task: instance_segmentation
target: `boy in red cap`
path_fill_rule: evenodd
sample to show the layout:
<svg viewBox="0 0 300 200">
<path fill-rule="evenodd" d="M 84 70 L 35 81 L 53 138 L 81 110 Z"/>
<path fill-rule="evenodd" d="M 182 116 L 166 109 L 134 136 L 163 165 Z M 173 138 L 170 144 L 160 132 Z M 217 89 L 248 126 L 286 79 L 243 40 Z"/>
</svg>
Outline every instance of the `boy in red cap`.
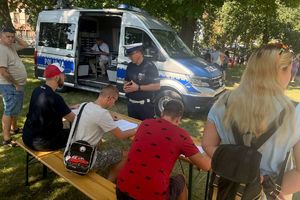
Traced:
<svg viewBox="0 0 300 200">
<path fill-rule="evenodd" d="M 26 145 L 35 150 L 39 151 L 56 150 L 65 147 L 66 145 L 69 133 L 69 129 L 63 129 L 62 117 L 71 122 L 75 119 L 75 114 L 71 110 L 71 109 L 65 102 L 62 97 L 55 92 L 56 89 L 63 86 L 65 77 L 63 73 L 63 69 L 57 62 L 52 64 L 48 65 L 44 72 L 44 76 L 46 80 L 45 84 L 34 89 L 31 98 L 29 107 L 29 111 L 24 125 L 23 132 L 23 140 Z"/>
</svg>

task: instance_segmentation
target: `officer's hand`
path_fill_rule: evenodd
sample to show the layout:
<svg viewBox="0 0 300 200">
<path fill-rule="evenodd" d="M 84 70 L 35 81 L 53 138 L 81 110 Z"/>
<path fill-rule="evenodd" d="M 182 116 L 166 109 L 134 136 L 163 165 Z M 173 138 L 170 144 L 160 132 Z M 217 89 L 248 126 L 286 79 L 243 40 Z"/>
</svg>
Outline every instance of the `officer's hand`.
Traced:
<svg viewBox="0 0 300 200">
<path fill-rule="evenodd" d="M 127 93 L 138 91 L 139 86 L 134 81 L 130 81 L 130 82 L 125 83 L 124 88 L 123 88 L 126 94 Z"/>
<path fill-rule="evenodd" d="M 125 82 L 123 86 L 123 89 L 126 93 L 126 91 L 128 88 L 130 84 L 133 84 L 130 82 Z"/>
</svg>

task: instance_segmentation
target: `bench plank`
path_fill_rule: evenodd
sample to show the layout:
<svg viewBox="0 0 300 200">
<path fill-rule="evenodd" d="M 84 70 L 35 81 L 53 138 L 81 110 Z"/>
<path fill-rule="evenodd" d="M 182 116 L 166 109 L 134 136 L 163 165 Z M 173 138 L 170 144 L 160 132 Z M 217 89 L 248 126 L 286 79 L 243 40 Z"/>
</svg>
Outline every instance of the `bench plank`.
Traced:
<svg viewBox="0 0 300 200">
<path fill-rule="evenodd" d="M 16 143 L 25 150 L 37 159 L 39 160 L 46 156 L 49 156 L 47 155 L 52 154 L 56 152 L 60 152 L 58 151 L 35 151 L 26 146 L 23 142 L 22 139 L 18 139 L 17 141 L 16 139 Z"/>
<path fill-rule="evenodd" d="M 104 178 L 95 172 L 91 172 L 86 175 L 82 176 L 71 172 L 66 169 L 63 163 L 63 154 L 61 151 L 41 152 L 34 151 L 29 148 L 25 146 L 22 140 L 17 140 L 17 143 L 29 153 L 50 169 L 58 175 L 63 178 L 72 185 L 92 199 L 103 200 L 116 200 L 115 188 L 115 184 Z"/>
</svg>

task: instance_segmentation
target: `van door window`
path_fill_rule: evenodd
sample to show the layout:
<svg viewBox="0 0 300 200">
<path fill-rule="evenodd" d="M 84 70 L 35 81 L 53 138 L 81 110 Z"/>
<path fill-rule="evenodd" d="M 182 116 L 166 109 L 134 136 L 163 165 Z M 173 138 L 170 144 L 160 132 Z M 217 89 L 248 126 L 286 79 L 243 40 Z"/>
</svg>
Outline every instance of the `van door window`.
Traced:
<svg viewBox="0 0 300 200">
<path fill-rule="evenodd" d="M 158 55 L 158 50 L 156 46 L 152 40 L 148 35 L 148 34 L 143 31 L 139 29 L 133 28 L 128 28 L 128 26 L 125 30 L 125 44 L 142 43 L 143 43 L 144 52 L 144 56 L 154 60 L 156 60 Z"/>
<path fill-rule="evenodd" d="M 75 24 L 67 23 L 41 23 L 40 26 L 39 38 L 39 42 L 38 45 L 41 46 L 57 48 L 69 50 L 72 50 L 74 45 L 75 30 L 76 26 Z"/>
</svg>

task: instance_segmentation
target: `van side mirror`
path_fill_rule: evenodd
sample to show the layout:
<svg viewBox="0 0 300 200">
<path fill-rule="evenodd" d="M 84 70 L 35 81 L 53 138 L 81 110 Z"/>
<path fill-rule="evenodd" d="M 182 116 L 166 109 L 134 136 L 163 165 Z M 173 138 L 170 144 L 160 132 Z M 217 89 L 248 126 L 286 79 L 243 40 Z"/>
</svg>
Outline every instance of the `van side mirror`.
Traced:
<svg viewBox="0 0 300 200">
<path fill-rule="evenodd" d="M 157 48 L 149 47 L 147 48 L 145 48 L 144 51 L 144 56 L 149 59 L 155 61 L 161 61 L 161 62 L 165 61 L 165 59 L 163 55 L 161 53 Z"/>
<path fill-rule="evenodd" d="M 143 52 L 144 56 L 148 58 L 155 58 L 157 53 L 157 52 L 154 48 L 148 47 L 149 48 L 145 48 Z"/>
<path fill-rule="evenodd" d="M 165 62 L 166 60 L 166 59 L 160 51 L 158 51 L 157 54 L 157 59 L 156 60 L 160 62 Z"/>
</svg>

